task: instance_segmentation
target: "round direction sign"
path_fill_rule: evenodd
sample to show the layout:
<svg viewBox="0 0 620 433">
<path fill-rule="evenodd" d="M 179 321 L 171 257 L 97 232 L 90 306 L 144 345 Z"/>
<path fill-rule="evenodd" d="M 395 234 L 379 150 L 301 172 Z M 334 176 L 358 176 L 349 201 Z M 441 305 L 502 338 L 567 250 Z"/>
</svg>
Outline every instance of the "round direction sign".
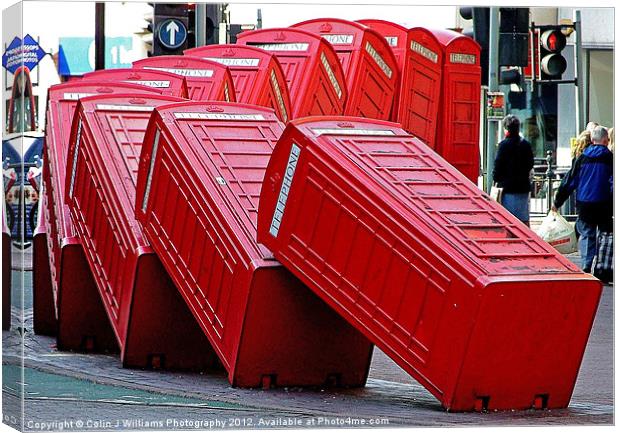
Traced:
<svg viewBox="0 0 620 433">
<path fill-rule="evenodd" d="M 157 37 L 161 44 L 170 49 L 176 49 L 182 46 L 185 42 L 187 38 L 187 27 L 179 20 L 170 18 L 162 21 L 159 26 L 157 32 Z"/>
</svg>

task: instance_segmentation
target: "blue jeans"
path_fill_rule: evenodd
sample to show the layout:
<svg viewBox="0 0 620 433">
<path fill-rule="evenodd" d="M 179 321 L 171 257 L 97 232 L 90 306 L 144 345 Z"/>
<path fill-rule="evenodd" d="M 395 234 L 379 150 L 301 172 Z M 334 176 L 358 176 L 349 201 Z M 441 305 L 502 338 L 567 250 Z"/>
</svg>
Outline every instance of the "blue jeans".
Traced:
<svg viewBox="0 0 620 433">
<path fill-rule="evenodd" d="M 529 201 L 530 193 L 505 193 L 505 191 L 502 195 L 501 204 L 505 208 L 512 214 L 525 224 L 529 224 Z"/>
<path fill-rule="evenodd" d="M 582 269 L 585 272 L 591 272 L 592 265 L 594 258 L 597 253 L 597 224 L 590 224 L 580 219 L 577 219 L 576 224 L 576 229 L 579 235 L 579 239 L 578 244 L 581 257 Z"/>
</svg>

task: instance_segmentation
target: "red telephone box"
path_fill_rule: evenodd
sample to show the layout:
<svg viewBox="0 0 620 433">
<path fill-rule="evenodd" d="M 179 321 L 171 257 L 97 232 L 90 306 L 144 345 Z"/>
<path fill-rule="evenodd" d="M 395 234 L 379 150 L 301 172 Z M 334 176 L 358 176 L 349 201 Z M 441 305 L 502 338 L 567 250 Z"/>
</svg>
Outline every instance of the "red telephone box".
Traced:
<svg viewBox="0 0 620 433">
<path fill-rule="evenodd" d="M 436 397 L 446 409 L 453 411 L 559 408 L 568 406 L 603 287 L 598 279 L 584 273 L 418 139 L 405 132 L 396 124 L 359 118 L 325 117 L 291 121 L 276 145 L 265 174 L 259 203 L 257 238 L 286 267 Z"/>
<path fill-rule="evenodd" d="M 385 120 L 389 119 L 397 85 L 399 72 L 397 62 L 387 42 L 380 34 L 368 27 L 358 23 L 344 20 L 331 18 L 332 19 L 315 19 L 295 24 L 290 27 L 307 30 L 319 35 L 332 44 L 340 59 L 347 84 L 348 96 L 344 114 Z"/>
<path fill-rule="evenodd" d="M 175 96 L 183 98 L 188 98 L 188 88 L 184 77 L 168 72 L 144 69 L 140 70 L 129 68 L 121 68 L 119 69 L 111 69 L 99 70 L 87 73 L 83 75 L 83 80 L 111 81 L 120 82 L 125 82 L 142 85 L 160 90 L 161 94 Z"/>
<path fill-rule="evenodd" d="M 401 81 L 404 74 L 404 69 L 405 57 L 407 49 L 407 42 L 408 30 L 403 26 L 387 21 L 375 19 L 365 19 L 356 21 L 371 28 L 376 31 L 384 37 L 388 43 L 396 59 L 398 67 L 399 74 L 391 111 L 390 120 L 397 121 L 399 104 L 401 97 Z"/>
<path fill-rule="evenodd" d="M 72 126 L 68 161 L 65 197 L 71 212 L 71 218 L 86 254 L 87 259 L 121 352 L 122 366 L 129 367 L 203 370 L 214 366 L 217 359 L 209 343 L 147 241 L 143 237 L 134 215 L 135 189 L 140 153 L 144 135 L 151 113 L 155 107 L 182 101 L 182 99 L 163 95 L 140 95 L 121 94 L 113 96 L 99 96 L 84 98 L 79 101 Z M 183 221 L 177 221 L 180 227 L 184 226 Z"/>
<path fill-rule="evenodd" d="M 146 69 L 169 72 L 185 77 L 188 89 L 190 99 L 195 100 L 204 100 L 235 101 L 235 92 L 232 77 L 227 67 L 219 63 L 195 57 L 178 55 L 170 55 L 168 56 L 159 56 L 146 58 L 133 62 L 133 68 Z"/>
<path fill-rule="evenodd" d="M 43 150 L 42 189 L 39 223 L 33 238 L 33 327 L 36 334 L 57 335 L 59 348 L 70 350 L 91 350 L 95 351 L 114 350 L 116 345 L 105 319 L 105 313 L 101 304 L 94 304 L 90 310 L 84 309 L 82 298 L 68 294 L 74 292 L 71 284 L 78 284 L 86 298 L 97 292 L 84 257 L 81 245 L 75 235 L 64 199 L 65 176 L 69 137 L 74 112 L 79 98 L 94 95 L 109 95 L 117 93 L 158 94 L 159 90 L 136 84 L 77 80 L 49 87 L 47 98 L 46 126 Z M 62 286 L 66 295 L 61 297 Z M 87 337 L 97 335 L 98 339 Z M 88 339 L 88 347 L 83 345 Z"/>
<path fill-rule="evenodd" d="M 401 98 L 397 120 L 403 127 L 407 131 L 438 152 L 439 148 L 435 140 L 439 119 L 443 114 L 439 110 L 442 93 L 443 51 L 442 46 L 432 31 L 418 26 L 408 31 L 407 48 L 404 58 L 404 71 L 401 83 Z"/>
<path fill-rule="evenodd" d="M 208 45 L 185 50 L 184 54 L 203 58 L 220 63 L 228 67 L 233 78 L 236 94 L 236 101 L 273 108 L 281 121 L 286 122 L 290 119 L 291 105 L 288 88 L 284 74 L 276 56 L 269 52 L 255 47 L 239 45 Z"/>
<path fill-rule="evenodd" d="M 439 110 L 440 115 L 436 137 L 436 147 L 441 155 L 469 179 L 477 185 L 479 175 L 480 157 L 479 137 L 480 127 L 481 70 L 480 63 L 480 46 L 474 40 L 459 33 L 447 30 L 434 30 L 434 34 L 443 47 L 442 95 Z"/>
<path fill-rule="evenodd" d="M 283 126 L 271 110 L 251 105 L 218 103 L 209 105 L 191 102 L 163 107 L 155 112 L 145 137 L 138 178 L 135 209 L 136 218 L 227 370 L 232 386 L 250 387 L 327 385 L 364 386 L 373 346 L 364 337 L 327 307 L 306 287 L 272 257 L 271 253 L 255 240 L 258 199 L 265 168 Z"/>
<path fill-rule="evenodd" d="M 347 90 L 344 74 L 336 53 L 330 44 L 315 34 L 300 29 L 282 28 L 273 28 L 244 32 L 238 35 L 237 44 L 253 46 L 274 53 L 283 68 L 289 90 L 293 113 L 291 118 L 319 115 L 338 115 L 343 113 L 347 97 Z"/>
</svg>

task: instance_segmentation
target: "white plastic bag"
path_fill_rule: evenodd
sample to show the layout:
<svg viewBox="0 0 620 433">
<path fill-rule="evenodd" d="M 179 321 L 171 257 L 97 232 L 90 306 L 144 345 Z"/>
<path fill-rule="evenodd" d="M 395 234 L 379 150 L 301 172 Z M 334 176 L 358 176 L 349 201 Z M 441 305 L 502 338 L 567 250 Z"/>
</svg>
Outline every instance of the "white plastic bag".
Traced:
<svg viewBox="0 0 620 433">
<path fill-rule="evenodd" d="M 498 186 L 497 183 L 494 183 L 490 191 L 490 197 L 495 201 L 501 204 L 502 202 L 503 188 Z"/>
<path fill-rule="evenodd" d="M 575 231 L 572 225 L 563 217 L 558 212 L 551 211 L 543 220 L 536 232 L 541 238 L 552 246 L 559 252 L 563 254 L 569 254 L 577 251 L 577 240 Z"/>
</svg>

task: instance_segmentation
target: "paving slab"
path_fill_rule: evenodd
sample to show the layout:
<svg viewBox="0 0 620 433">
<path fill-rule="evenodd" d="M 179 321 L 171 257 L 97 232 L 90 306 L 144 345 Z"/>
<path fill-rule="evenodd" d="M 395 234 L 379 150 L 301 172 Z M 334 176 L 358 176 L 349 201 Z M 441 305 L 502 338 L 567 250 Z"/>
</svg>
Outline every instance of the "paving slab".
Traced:
<svg viewBox="0 0 620 433">
<path fill-rule="evenodd" d="M 123 369 L 117 356 L 58 352 L 54 338 L 33 335 L 32 329 L 31 272 L 14 274 L 14 305 L 11 331 L 3 331 L 3 422 L 18 427 L 23 420 L 23 428 L 28 431 L 68 430 L 83 431 L 122 430 L 304 428 L 425 426 L 433 427 L 446 426 L 589 425 L 612 425 L 614 421 L 613 374 L 613 285 L 605 287 L 570 406 L 561 410 L 538 410 L 479 413 L 446 413 L 434 397 L 379 350 L 375 349 L 367 387 L 354 389 L 305 389 L 297 388 L 262 390 L 231 388 L 223 372 L 206 374 Z M 24 418 L 20 418 L 22 393 L 24 397 Z M 20 293 L 22 281 L 26 288 L 23 298 Z M 570 255 L 571 260 L 578 261 L 578 255 Z M 23 302 L 23 312 L 18 306 Z"/>
</svg>

